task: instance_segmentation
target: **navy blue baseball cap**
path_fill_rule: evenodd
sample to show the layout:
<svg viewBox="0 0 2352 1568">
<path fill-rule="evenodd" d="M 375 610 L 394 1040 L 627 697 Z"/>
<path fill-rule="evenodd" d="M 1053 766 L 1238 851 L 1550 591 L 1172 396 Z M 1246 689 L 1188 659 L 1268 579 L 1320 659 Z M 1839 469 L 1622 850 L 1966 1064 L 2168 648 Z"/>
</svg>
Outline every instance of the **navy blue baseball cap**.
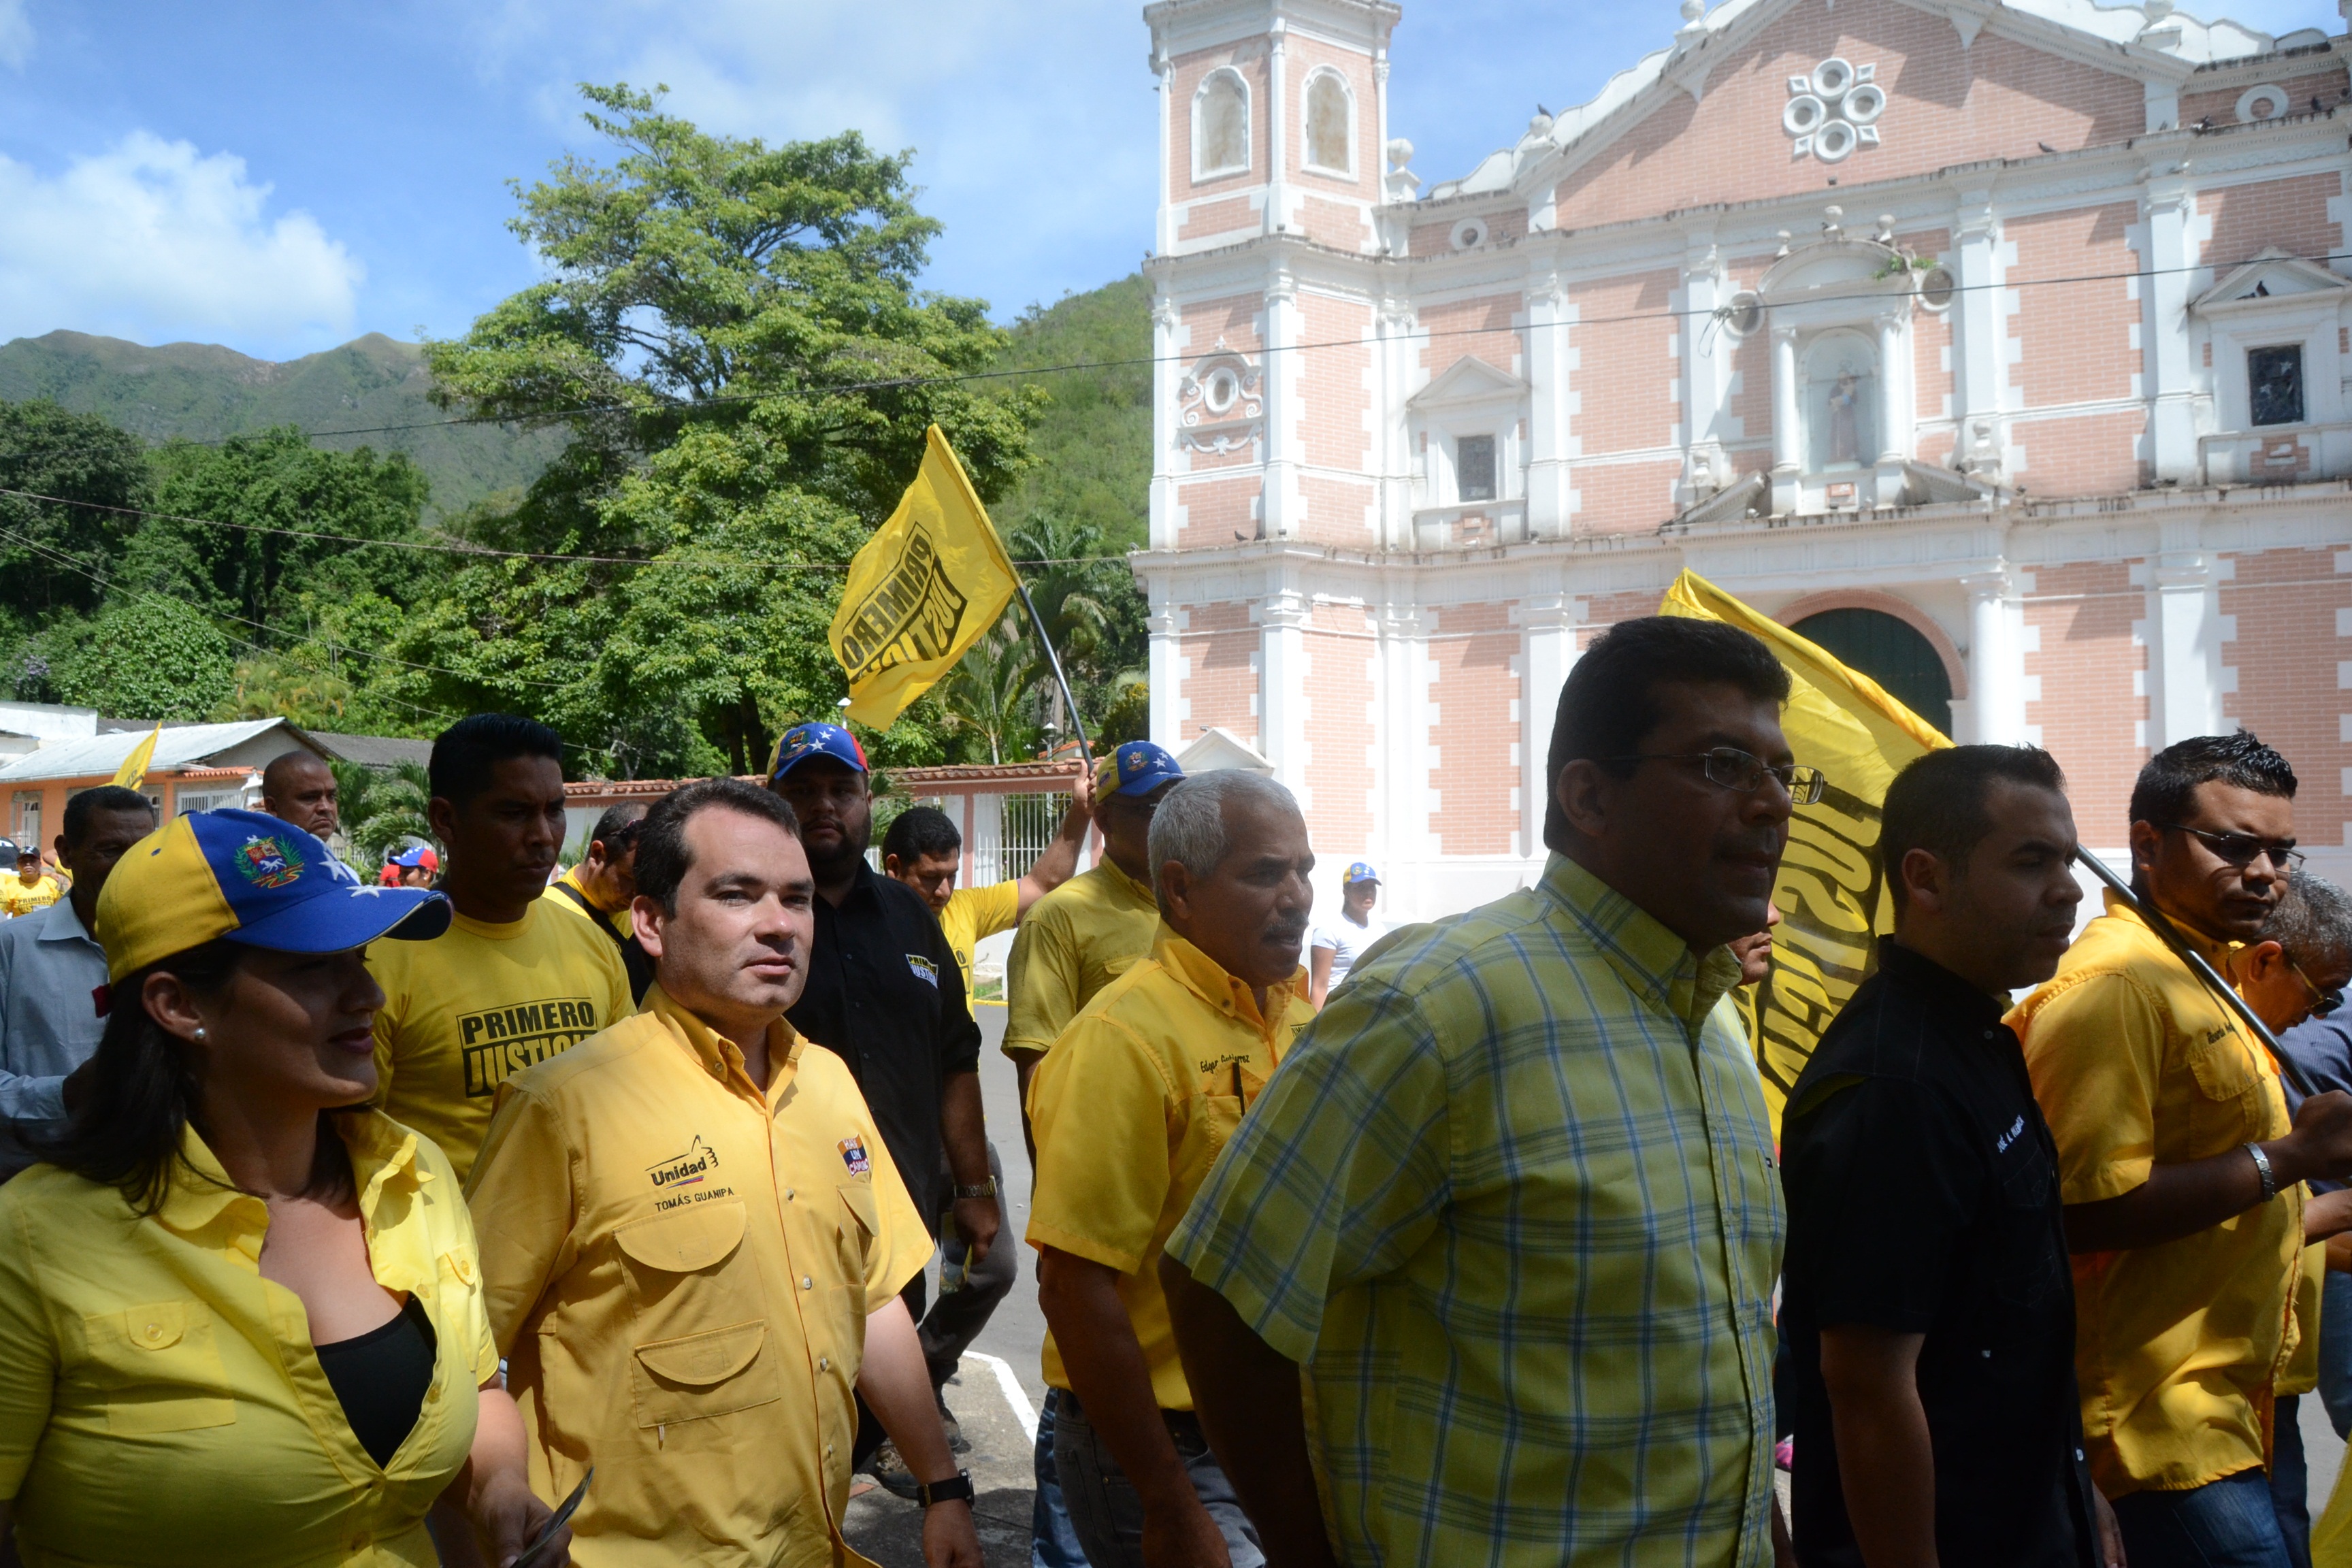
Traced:
<svg viewBox="0 0 2352 1568">
<path fill-rule="evenodd" d="M 1186 776 L 1174 756 L 1162 747 L 1145 740 L 1123 743 L 1097 764 L 1097 789 L 1129 796 L 1146 795 L 1166 784 L 1182 780 Z"/>
<path fill-rule="evenodd" d="M 820 755 L 832 757 L 863 774 L 870 771 L 859 742 L 846 729 L 835 724 L 814 721 L 793 727 L 781 737 L 770 775 L 772 784 L 804 760 Z"/>
</svg>

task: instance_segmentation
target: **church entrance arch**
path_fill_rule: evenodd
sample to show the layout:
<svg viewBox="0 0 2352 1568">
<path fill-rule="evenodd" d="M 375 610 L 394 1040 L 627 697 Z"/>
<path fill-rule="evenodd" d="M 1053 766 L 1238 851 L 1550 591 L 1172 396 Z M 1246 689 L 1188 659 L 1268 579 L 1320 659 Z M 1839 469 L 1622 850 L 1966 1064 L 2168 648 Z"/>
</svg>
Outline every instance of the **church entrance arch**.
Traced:
<svg viewBox="0 0 2352 1568">
<path fill-rule="evenodd" d="M 1952 730 L 1950 679 L 1939 653 L 1918 630 L 1894 616 L 1868 608 L 1843 607 L 1818 612 L 1796 622 L 1791 628 L 1850 667 L 1872 678 L 1919 717 L 1948 737 Z"/>
</svg>

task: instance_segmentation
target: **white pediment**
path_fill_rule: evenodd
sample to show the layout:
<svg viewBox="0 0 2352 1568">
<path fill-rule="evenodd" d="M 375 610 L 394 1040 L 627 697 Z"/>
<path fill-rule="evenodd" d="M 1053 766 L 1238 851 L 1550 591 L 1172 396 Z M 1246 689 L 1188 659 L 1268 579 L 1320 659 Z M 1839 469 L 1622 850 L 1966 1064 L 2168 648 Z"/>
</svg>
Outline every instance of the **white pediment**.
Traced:
<svg viewBox="0 0 2352 1568">
<path fill-rule="evenodd" d="M 1518 400 L 1530 390 L 1526 382 L 1474 355 L 1464 355 L 1408 401 L 1408 407 L 1417 412 L 1432 408 Z"/>
<path fill-rule="evenodd" d="M 1177 754 L 1176 761 L 1187 775 L 1220 771 L 1241 770 L 1270 777 L 1274 771 L 1272 763 L 1252 745 L 1222 727 L 1211 726 Z"/>
<path fill-rule="evenodd" d="M 2227 273 L 2193 302 L 2190 309 L 2201 315 L 2231 315 L 2262 310 L 2274 301 L 2311 305 L 2324 299 L 2339 301 L 2352 295 L 2352 281 L 2320 266 L 2272 247 Z"/>
</svg>

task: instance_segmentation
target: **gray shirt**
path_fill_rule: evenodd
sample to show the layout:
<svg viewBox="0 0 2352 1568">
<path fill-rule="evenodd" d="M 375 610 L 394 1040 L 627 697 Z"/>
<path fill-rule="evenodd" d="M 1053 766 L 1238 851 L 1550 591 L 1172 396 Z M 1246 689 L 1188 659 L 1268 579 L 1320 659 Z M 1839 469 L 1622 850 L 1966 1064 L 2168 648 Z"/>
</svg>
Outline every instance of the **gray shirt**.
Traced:
<svg viewBox="0 0 2352 1568">
<path fill-rule="evenodd" d="M 68 898 L 25 917 L 0 923 L 0 1180 L 35 1163 L 16 1134 L 20 1129 L 58 1130 L 64 1121 L 63 1078 L 94 1053 L 105 1026 L 97 1010 L 95 992 L 107 984 L 108 965 L 102 948 L 84 929 Z"/>
</svg>

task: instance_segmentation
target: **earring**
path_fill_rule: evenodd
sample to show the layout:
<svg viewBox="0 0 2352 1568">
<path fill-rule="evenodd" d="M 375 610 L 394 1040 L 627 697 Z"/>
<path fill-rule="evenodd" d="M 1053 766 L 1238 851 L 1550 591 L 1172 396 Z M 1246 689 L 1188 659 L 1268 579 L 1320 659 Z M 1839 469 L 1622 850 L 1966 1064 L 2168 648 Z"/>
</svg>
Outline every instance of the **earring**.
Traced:
<svg viewBox="0 0 2352 1568">
<path fill-rule="evenodd" d="M 200 1026 L 194 1031 L 193 1039 L 194 1043 L 203 1044 L 207 1041 L 207 1032 L 204 1027 Z"/>
</svg>

